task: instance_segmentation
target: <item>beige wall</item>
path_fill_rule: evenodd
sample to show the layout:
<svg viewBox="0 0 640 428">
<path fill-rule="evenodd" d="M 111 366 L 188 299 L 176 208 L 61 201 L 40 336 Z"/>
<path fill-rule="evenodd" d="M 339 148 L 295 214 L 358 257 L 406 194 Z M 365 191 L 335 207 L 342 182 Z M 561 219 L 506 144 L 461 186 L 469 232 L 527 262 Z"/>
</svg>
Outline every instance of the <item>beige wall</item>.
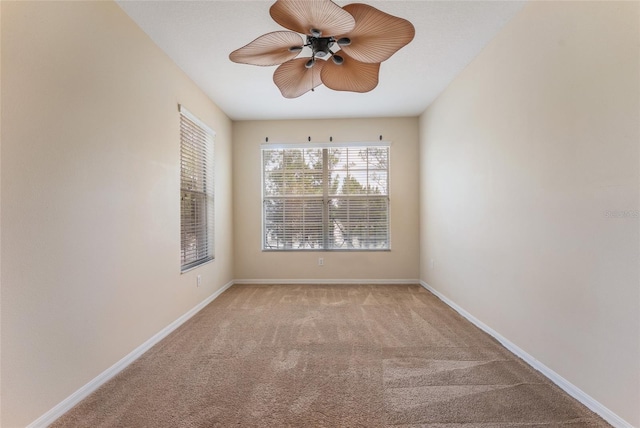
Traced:
<svg viewBox="0 0 640 428">
<path fill-rule="evenodd" d="M 640 391 L 639 200 L 639 4 L 635 2 L 531 2 L 521 11 L 420 118 L 421 216 L 421 278 L 496 331 L 635 426 L 640 426 Z M 605 213 L 627 211 L 628 218 L 608 218 Z"/>
<path fill-rule="evenodd" d="M 233 131 L 234 232 L 235 240 L 235 271 L 237 279 L 266 280 L 278 279 L 297 280 L 351 279 L 396 280 L 417 279 L 418 275 L 418 163 L 418 118 L 386 118 L 379 119 L 306 120 L 284 121 L 252 121 L 234 122 Z M 270 143 L 298 143 L 307 141 L 307 137 L 311 136 L 313 142 L 329 142 L 329 136 L 333 137 L 333 142 L 378 141 L 381 134 L 384 141 L 391 141 L 390 188 L 391 241 L 392 251 L 385 252 L 261 252 L 261 245 L 261 159 L 260 146 L 268 136 Z M 320 267 L 317 262 L 319 257 L 324 257 L 324 266 Z"/>
<path fill-rule="evenodd" d="M 19 427 L 32 422 L 232 279 L 231 121 L 168 59 L 114 2 L 2 2 L 2 145 L 1 150 L 2 256 L 2 427 Z M 179 256 L 179 128 L 178 103 L 182 103 L 216 131 L 216 261 L 181 276 Z M 204 284 L 198 289 L 194 277 L 201 273 Z"/>
</svg>

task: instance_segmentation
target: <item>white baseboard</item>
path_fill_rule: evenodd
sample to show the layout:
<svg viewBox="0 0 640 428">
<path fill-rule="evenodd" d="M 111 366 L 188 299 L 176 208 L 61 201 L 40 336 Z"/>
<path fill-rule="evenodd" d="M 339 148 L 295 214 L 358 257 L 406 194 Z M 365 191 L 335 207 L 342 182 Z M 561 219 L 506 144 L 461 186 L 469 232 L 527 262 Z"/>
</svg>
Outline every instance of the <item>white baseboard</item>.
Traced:
<svg viewBox="0 0 640 428">
<path fill-rule="evenodd" d="M 116 363 L 54 407 L 26 427 L 29 428 L 43 428 L 48 426 L 105 383 L 119 373 L 148 350 L 192 317 L 231 286 L 235 283 L 231 281 L 218 290 L 149 339 L 135 349 Z"/>
<path fill-rule="evenodd" d="M 249 285 L 258 284 L 272 285 L 279 284 L 298 284 L 305 285 L 309 284 L 313 285 L 332 284 L 418 284 L 421 282 L 417 279 L 386 279 L 382 280 L 378 279 L 238 279 L 234 280 L 234 284 L 245 284 Z"/>
<path fill-rule="evenodd" d="M 513 343 L 503 336 L 488 326 L 451 300 L 423 281 L 418 281 L 421 285 L 465 318 L 482 330 L 500 342 L 503 346 L 526 362 L 541 373 L 571 396 L 580 402 L 607 421 L 608 423 L 617 428 L 633 428 L 633 426 L 602 404 L 571 383 Z"/>
</svg>

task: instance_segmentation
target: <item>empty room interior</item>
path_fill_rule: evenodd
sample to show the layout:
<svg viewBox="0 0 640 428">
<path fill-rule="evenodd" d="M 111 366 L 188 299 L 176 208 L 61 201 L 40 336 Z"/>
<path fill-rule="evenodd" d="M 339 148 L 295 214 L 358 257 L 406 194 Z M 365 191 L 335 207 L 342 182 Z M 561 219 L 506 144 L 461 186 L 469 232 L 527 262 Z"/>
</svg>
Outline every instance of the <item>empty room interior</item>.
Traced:
<svg viewBox="0 0 640 428">
<path fill-rule="evenodd" d="M 323 0 L 195 1 L 0 1 L 0 286 L 0 427 L 392 426 L 446 428 L 541 426 L 586 427 L 640 427 L 640 7 L 638 1 L 367 1 L 362 4 Z"/>
</svg>

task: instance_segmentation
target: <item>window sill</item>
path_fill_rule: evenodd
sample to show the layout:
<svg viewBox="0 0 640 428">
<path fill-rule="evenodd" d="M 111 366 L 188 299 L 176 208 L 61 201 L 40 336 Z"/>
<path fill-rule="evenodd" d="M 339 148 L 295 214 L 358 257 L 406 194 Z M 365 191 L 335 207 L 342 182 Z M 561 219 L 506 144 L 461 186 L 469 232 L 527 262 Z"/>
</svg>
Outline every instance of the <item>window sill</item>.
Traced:
<svg viewBox="0 0 640 428">
<path fill-rule="evenodd" d="M 211 258 L 195 265 L 188 267 L 183 270 L 181 268 L 181 274 L 183 274 L 213 262 L 215 259 L 216 258 Z"/>
<path fill-rule="evenodd" d="M 328 253 L 333 252 L 390 252 L 392 249 L 262 249 L 261 252 L 326 252 Z"/>
</svg>

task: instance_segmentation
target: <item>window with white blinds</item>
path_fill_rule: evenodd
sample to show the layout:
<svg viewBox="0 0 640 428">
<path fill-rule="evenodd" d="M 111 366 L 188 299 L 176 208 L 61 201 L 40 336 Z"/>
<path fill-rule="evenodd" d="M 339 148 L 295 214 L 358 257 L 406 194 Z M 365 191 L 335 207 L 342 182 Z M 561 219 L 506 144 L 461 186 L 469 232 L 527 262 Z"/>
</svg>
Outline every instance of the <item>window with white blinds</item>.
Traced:
<svg viewBox="0 0 640 428">
<path fill-rule="evenodd" d="M 266 145 L 262 147 L 263 175 L 263 250 L 386 250 L 390 249 L 389 230 L 389 144 L 372 145 L 328 146 L 285 146 L 275 147 Z"/>
<path fill-rule="evenodd" d="M 180 178 L 181 186 L 180 194 L 181 224 L 181 270 L 185 271 L 213 259 L 214 255 L 214 159 L 213 155 L 214 143 L 214 132 L 182 106 L 180 106 L 180 144 L 181 174 Z"/>
</svg>

